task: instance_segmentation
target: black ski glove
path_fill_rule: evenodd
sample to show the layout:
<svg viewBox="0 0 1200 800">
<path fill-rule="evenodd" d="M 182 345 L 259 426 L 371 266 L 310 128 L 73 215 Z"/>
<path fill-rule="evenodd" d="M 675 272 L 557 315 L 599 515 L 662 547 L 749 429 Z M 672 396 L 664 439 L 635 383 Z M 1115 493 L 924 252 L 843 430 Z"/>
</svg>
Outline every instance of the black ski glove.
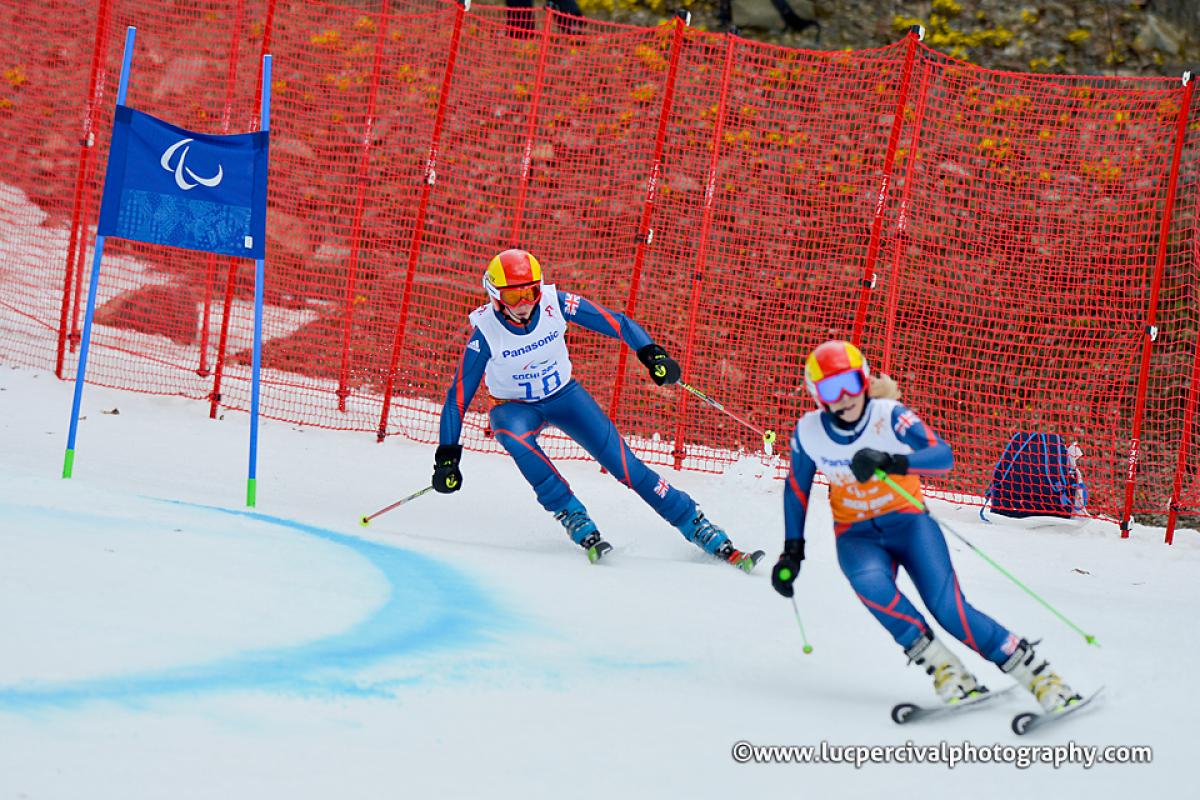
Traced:
<svg viewBox="0 0 1200 800">
<path fill-rule="evenodd" d="M 855 453 L 850 464 L 850 468 L 856 479 L 861 483 L 866 483 L 873 477 L 876 469 L 882 469 L 885 473 L 903 475 L 907 473 L 909 464 L 907 456 L 902 454 L 892 454 L 869 448 L 863 448 Z"/>
<path fill-rule="evenodd" d="M 785 597 L 792 597 L 794 593 L 793 583 L 798 576 L 804 556 L 804 539 L 790 539 L 785 541 L 784 550 L 781 554 L 772 571 L 771 579 L 773 588 L 781 595 Z"/>
<path fill-rule="evenodd" d="M 637 357 L 649 370 L 651 379 L 659 386 L 677 383 L 681 376 L 681 370 L 677 362 L 668 355 L 664 348 L 657 344 L 652 343 L 641 348 L 637 352 Z"/>
<path fill-rule="evenodd" d="M 461 445 L 439 445 L 436 451 L 432 484 L 433 488 L 439 493 L 448 494 L 461 489 L 463 478 L 458 466 L 461 458 L 462 450 Z"/>
</svg>

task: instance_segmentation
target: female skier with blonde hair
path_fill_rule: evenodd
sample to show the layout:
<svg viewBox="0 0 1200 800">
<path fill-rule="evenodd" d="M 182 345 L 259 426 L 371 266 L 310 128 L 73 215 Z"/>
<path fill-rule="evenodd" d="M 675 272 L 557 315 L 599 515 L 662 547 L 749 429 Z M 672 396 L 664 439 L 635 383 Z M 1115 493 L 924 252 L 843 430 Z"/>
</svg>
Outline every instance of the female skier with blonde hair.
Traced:
<svg viewBox="0 0 1200 800">
<path fill-rule="evenodd" d="M 921 476 L 945 475 L 953 466 L 952 449 L 913 412 L 899 402 L 895 383 L 886 376 L 871 377 L 867 361 L 857 347 L 846 341 L 828 341 L 814 350 L 805 363 L 806 386 L 819 407 L 798 420 L 791 442 L 791 468 L 785 491 L 785 545 L 772 574 L 773 587 L 783 596 L 791 597 L 804 555 L 805 522 L 812 483 L 818 468 L 828 480 L 839 564 L 861 601 L 901 646 L 908 657 L 932 675 L 935 689 L 944 702 L 954 704 L 987 692 L 961 661 L 939 641 L 923 616 L 896 586 L 897 569 L 904 567 L 929 611 L 944 629 L 1027 688 L 1047 712 L 1058 711 L 1082 700 L 1024 638 L 1019 637 L 967 602 L 952 565 L 941 529 L 933 518 L 875 476 L 879 468 L 914 498 L 921 499 Z"/>
</svg>

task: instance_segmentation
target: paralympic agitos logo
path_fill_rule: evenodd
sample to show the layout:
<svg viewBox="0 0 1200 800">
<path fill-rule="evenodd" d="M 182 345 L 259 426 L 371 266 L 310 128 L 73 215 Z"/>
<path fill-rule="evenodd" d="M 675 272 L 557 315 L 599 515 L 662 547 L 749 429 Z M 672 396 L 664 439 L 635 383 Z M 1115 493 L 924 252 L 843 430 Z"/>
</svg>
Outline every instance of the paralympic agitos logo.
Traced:
<svg viewBox="0 0 1200 800">
<path fill-rule="evenodd" d="M 223 168 L 219 163 L 216 175 L 206 178 L 200 176 L 186 166 L 185 162 L 190 150 L 189 144 L 195 140 L 188 138 L 184 138 L 170 146 L 162 155 L 160 162 L 161 167 L 168 172 L 173 172 L 176 184 L 181 189 L 186 191 L 200 185 L 212 188 L 220 184 L 223 178 Z M 179 153 L 177 161 L 173 167 L 171 163 L 177 152 Z"/>
</svg>

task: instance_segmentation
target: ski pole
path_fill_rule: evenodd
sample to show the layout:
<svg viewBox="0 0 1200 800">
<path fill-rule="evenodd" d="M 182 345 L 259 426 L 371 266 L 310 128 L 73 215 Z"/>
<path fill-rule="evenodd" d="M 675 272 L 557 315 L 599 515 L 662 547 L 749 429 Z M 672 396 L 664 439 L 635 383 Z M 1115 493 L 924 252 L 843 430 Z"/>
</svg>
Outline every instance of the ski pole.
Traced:
<svg viewBox="0 0 1200 800">
<path fill-rule="evenodd" d="M 1100 646 L 1095 637 L 1087 633 L 976 546 L 964 536 L 947 523 L 941 520 L 936 520 L 940 526 L 944 528 L 969 547 L 982 558 L 1046 608 L 1071 628 L 1082 636 L 1089 645 Z M 885 482 L 915 507 L 923 511 L 928 511 L 925 505 L 905 490 L 881 469 L 877 468 L 874 476 Z"/>
<path fill-rule="evenodd" d="M 805 631 L 794 595 L 791 598 L 791 599 L 796 619 L 799 626 L 803 644 L 803 652 L 806 654 L 811 654 L 813 650 L 806 637 Z"/>
<path fill-rule="evenodd" d="M 363 527 L 368 526 L 371 520 L 403 505 L 433 490 L 434 486 L 430 485 L 423 488 L 369 515 L 365 515 L 360 518 L 360 523 Z"/>
<path fill-rule="evenodd" d="M 712 407 L 724 413 L 762 437 L 765 451 L 767 455 L 773 455 L 773 445 L 776 439 L 776 432 L 769 429 L 763 430 L 725 408 L 722 404 L 684 381 L 680 380 L 676 383 L 681 387 Z"/>
</svg>

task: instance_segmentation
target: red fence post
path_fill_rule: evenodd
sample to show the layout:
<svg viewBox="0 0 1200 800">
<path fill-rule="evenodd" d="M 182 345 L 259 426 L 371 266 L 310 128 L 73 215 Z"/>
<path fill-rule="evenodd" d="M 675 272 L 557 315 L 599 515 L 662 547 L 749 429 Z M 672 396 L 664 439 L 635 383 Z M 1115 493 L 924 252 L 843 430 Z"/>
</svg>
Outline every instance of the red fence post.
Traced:
<svg viewBox="0 0 1200 800">
<path fill-rule="evenodd" d="M 531 104 L 526 125 L 526 138 L 509 241 L 511 247 L 520 247 L 520 233 L 527 193 L 531 163 L 533 143 L 536 131 L 540 101 L 544 83 L 545 65 L 548 53 L 551 22 L 555 12 L 551 9 L 547 8 L 543 16 L 543 25 L 539 55 Z"/>
<path fill-rule="evenodd" d="M 221 397 L 221 390 L 233 296 L 239 259 L 230 257 L 223 306 L 222 322 L 219 340 L 214 376 L 213 388 L 209 396 L 210 404 L 210 418 L 216 419 Z M 263 57 L 270 52 L 271 37 L 273 30 L 273 21 L 277 0 L 269 0 L 264 24 L 263 39 L 259 54 L 255 96 L 252 115 L 247 128 L 252 131 L 259 130 L 261 123 L 259 116 L 261 112 L 262 67 Z"/>
<path fill-rule="evenodd" d="M 95 140 L 93 128 L 95 116 L 104 90 L 103 81 L 100 77 L 103 72 L 104 42 L 111 0 L 100 0 L 98 11 L 91 69 L 88 86 L 80 144 L 80 154 L 75 184 L 70 237 L 65 265 L 64 285 L 61 305 L 56 358 L 55 374 L 59 379 L 63 379 L 63 368 L 68 331 L 67 326 L 73 282 L 77 274 L 75 267 L 76 249 L 86 250 L 82 226 L 81 204 L 85 182 L 85 175 L 89 173 L 90 156 Z"/>
<path fill-rule="evenodd" d="M 1182 431 L 1178 453 L 1164 542 L 1173 545 L 1175 527 L 1176 527 L 1182 487 L 1182 477 L 1187 465 L 1190 448 L 1190 442 L 1197 399 L 1197 389 L 1200 382 L 1200 335 L 1194 344 L 1192 369 L 1183 420 Z"/>
<path fill-rule="evenodd" d="M 1164 541 L 1168 544 L 1173 544 L 1181 497 L 1183 475 L 1186 469 L 1190 450 L 1190 443 L 1200 381 L 1200 336 L 1193 345 L 1193 364 L 1188 386 L 1188 393 L 1185 406 L 1179 447 Z M 1195 77 L 1191 72 L 1184 75 L 1185 82 L 1190 84 L 1191 79 Z M 1200 209 L 1198 209 L 1196 222 L 1200 224 Z"/>
<path fill-rule="evenodd" d="M 907 37 L 907 44 L 896 108 L 882 167 L 883 174 L 875 207 L 868 249 L 861 282 L 861 289 L 852 329 L 851 341 L 859 344 L 870 293 L 874 287 L 876 278 L 875 267 L 880 246 L 884 209 L 892 176 L 895 155 L 903 123 L 903 115 L 906 105 L 911 76 L 919 41 L 923 39 L 923 30 L 918 26 L 913 26 Z"/>
<path fill-rule="evenodd" d="M 439 96 L 438 107 L 428 153 L 425 174 L 411 241 L 399 316 L 393 339 L 391 356 L 387 374 L 381 414 L 376 440 L 381 443 L 385 439 L 400 348 L 404 336 L 410 303 L 415 268 L 419 257 L 429 197 L 436 180 L 436 169 L 442 129 L 444 125 L 449 94 L 456 62 L 465 10 L 462 6 L 457 6 L 449 53 Z"/>
<path fill-rule="evenodd" d="M 210 373 L 207 361 L 207 351 L 209 339 L 211 310 L 216 274 L 217 259 L 215 254 L 208 254 L 205 260 L 204 294 L 199 345 L 199 358 L 196 374 L 201 377 L 207 377 Z"/>
<path fill-rule="evenodd" d="M 1152 280 L 1151 293 L 1148 304 L 1141 362 L 1126 479 L 1125 503 L 1120 525 L 1122 538 L 1128 538 L 1134 497 L 1142 425 L 1146 400 L 1153 342 L 1157 338 L 1156 317 L 1160 287 L 1165 265 L 1167 247 L 1174 207 L 1182 149 L 1187 130 L 1187 124 L 1194 86 L 1190 73 L 1185 73 L 1180 109 L 1177 119 L 1173 152 Z"/>
<path fill-rule="evenodd" d="M 223 302 L 222 323 L 219 335 L 218 348 L 215 366 L 213 387 L 208 398 L 210 402 L 210 418 L 215 419 L 221 399 L 221 386 L 223 376 L 228 337 L 229 322 L 232 308 L 233 291 L 236 279 L 238 262 L 236 258 L 229 258 L 228 263 L 226 286 Z"/>
<path fill-rule="evenodd" d="M 732 34 L 726 34 L 726 50 L 719 99 L 712 138 L 712 148 L 708 167 L 701 226 L 695 263 L 695 275 L 703 275 L 709 236 L 714 209 L 716 184 L 718 173 L 724 122 L 727 110 L 733 59 L 737 40 Z M 689 374 L 693 359 L 694 334 L 701 281 L 698 277 L 691 282 L 687 327 L 681 367 L 685 375 Z M 683 446 L 686 429 L 690 392 L 678 392 L 673 455 L 673 465 L 676 470 L 681 469 L 685 453 Z"/>
<path fill-rule="evenodd" d="M 237 63 L 239 51 L 239 39 L 242 32 L 244 12 L 244 0 L 238 0 L 233 24 L 231 29 L 230 52 L 222 119 L 222 134 L 228 134 L 231 127 L 232 105 L 237 72 Z M 210 253 L 205 258 L 205 288 L 199 346 L 199 361 L 196 374 L 201 377 L 205 377 L 209 374 L 207 355 L 211 306 L 216 272 L 217 256 Z"/>
<path fill-rule="evenodd" d="M 650 223 L 654 208 L 661 171 L 667 124 L 671 109 L 684 33 L 689 22 L 677 14 L 670 53 L 668 70 L 663 101 L 658 122 L 653 158 L 638 230 L 638 239 L 629 292 L 624 313 L 631 318 L 635 311 L 641 273 L 648 245 L 652 242 L 653 232 Z M 609 417 L 615 420 L 618 414 L 628 349 L 623 343 L 619 352 L 612 397 L 609 410 Z"/>
<path fill-rule="evenodd" d="M 96 168 L 95 160 L 89 157 L 86 162 L 84 177 L 84 189 L 78 214 L 79 235 L 77 239 L 76 258 L 74 269 L 75 276 L 70 331 L 67 342 L 72 353 L 80 342 L 81 334 L 79 320 L 82 304 L 82 287 L 87 251 L 86 238 L 92 193 L 85 188 L 92 185 Z"/>
<path fill-rule="evenodd" d="M 885 332 L 880 365 L 880 371 L 886 374 L 890 372 L 900 281 L 902 256 L 907 235 L 907 214 L 913 180 L 913 175 L 926 105 L 927 88 L 931 67 L 923 62 L 918 92 L 917 105 L 908 152 L 906 158 L 904 181 L 888 278 L 888 286 L 884 312 Z"/>
<path fill-rule="evenodd" d="M 390 12 L 388 0 L 381 0 L 380 22 L 375 49 L 371 80 L 369 86 L 366 121 L 357 169 L 358 186 L 353 215 L 350 240 L 350 253 L 346 287 L 341 357 L 339 372 L 339 383 L 336 391 L 338 412 L 346 412 L 350 340 L 355 302 L 356 276 L 362 237 L 362 225 L 367 187 L 370 181 L 368 170 L 383 52 Z"/>
</svg>

